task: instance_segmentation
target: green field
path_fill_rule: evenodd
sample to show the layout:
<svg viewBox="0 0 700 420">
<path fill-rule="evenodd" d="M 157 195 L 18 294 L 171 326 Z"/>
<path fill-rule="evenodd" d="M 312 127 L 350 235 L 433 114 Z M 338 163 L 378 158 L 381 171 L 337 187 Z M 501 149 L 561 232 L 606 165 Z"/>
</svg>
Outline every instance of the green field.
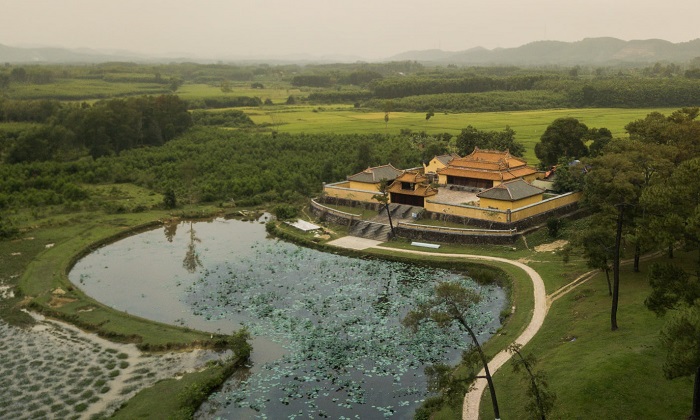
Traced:
<svg viewBox="0 0 700 420">
<path fill-rule="evenodd" d="M 251 83 L 232 85 L 232 91 L 227 93 L 222 92 L 221 87 L 208 84 L 185 84 L 179 88 L 176 94 L 182 98 L 188 100 L 206 98 L 221 98 L 241 96 L 257 97 L 264 101 L 267 97 L 272 100 L 274 104 L 284 104 L 290 95 L 302 95 L 301 91 L 296 88 L 292 88 L 287 85 L 280 84 L 276 85 L 265 84 L 266 87 L 262 89 L 256 89 L 250 88 Z"/>
<path fill-rule="evenodd" d="M 15 84 L 5 92 L 8 97 L 14 99 L 38 99 L 75 100 L 109 98 L 117 96 L 140 95 L 152 95 L 170 93 L 166 85 L 150 83 L 109 82 L 97 79 L 68 79 L 46 84 Z"/>
<path fill-rule="evenodd" d="M 590 128 L 607 128 L 617 137 L 626 136 L 624 126 L 630 122 L 643 118 L 651 112 L 657 111 L 667 115 L 673 112 L 677 108 L 647 109 L 619 109 L 615 108 L 563 109 L 513 112 L 467 113 L 455 114 L 438 114 L 426 121 L 424 113 L 393 112 L 389 114 L 389 122 L 385 124 L 383 112 L 365 112 L 356 110 L 349 105 L 314 106 L 299 106 L 274 109 L 250 108 L 244 110 L 256 124 L 270 125 L 280 132 L 295 133 L 375 133 L 398 134 L 403 128 L 418 132 L 423 131 L 434 134 L 447 132 L 457 136 L 463 128 L 471 125 L 480 130 L 502 131 L 507 125 L 516 132 L 516 139 L 525 144 L 527 150 L 525 158 L 532 164 L 537 162 L 534 152 L 534 147 L 547 127 L 557 118 L 571 117 L 576 118 Z"/>
</svg>

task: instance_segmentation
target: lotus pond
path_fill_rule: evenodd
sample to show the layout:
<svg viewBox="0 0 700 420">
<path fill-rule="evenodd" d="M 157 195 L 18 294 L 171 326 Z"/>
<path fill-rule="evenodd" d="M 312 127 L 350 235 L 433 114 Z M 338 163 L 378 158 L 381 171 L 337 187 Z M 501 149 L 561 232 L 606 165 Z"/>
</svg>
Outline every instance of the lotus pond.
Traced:
<svg viewBox="0 0 700 420">
<path fill-rule="evenodd" d="M 469 337 L 456 330 L 445 332 L 426 324 L 415 334 L 402 327 L 399 321 L 416 303 L 428 298 L 437 282 L 446 280 L 457 281 L 479 290 L 485 299 L 473 312 L 481 327 L 483 341 L 498 326 L 497 315 L 505 303 L 504 293 L 494 286 L 482 287 L 461 274 L 445 270 L 379 260 L 350 258 L 308 249 L 266 237 L 263 221 L 250 222 L 219 219 L 207 222 L 185 222 L 138 234 L 102 248 L 79 261 L 70 273 L 71 280 L 93 297 L 115 308 L 158 321 L 188 326 L 207 331 L 228 333 L 245 325 L 254 336 L 253 366 L 249 374 L 235 376 L 197 412 L 199 418 L 373 418 L 382 417 L 409 418 L 427 395 L 424 367 L 435 362 L 456 363 Z"/>
</svg>

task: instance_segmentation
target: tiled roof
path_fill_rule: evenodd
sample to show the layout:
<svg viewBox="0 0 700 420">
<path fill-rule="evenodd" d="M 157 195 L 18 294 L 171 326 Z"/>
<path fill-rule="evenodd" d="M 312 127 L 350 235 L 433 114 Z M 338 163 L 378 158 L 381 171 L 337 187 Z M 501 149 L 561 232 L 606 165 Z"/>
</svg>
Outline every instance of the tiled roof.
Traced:
<svg viewBox="0 0 700 420">
<path fill-rule="evenodd" d="M 502 176 L 500 172 L 494 171 L 473 170 L 462 168 L 457 168 L 449 166 L 438 171 L 438 174 L 442 175 L 462 177 L 463 178 L 470 178 L 492 180 L 501 180 Z"/>
<path fill-rule="evenodd" d="M 490 180 L 506 181 L 526 176 L 537 172 L 534 168 L 530 167 L 519 168 L 506 171 L 501 171 L 475 170 L 463 168 L 455 168 L 450 166 L 438 171 L 438 174 L 443 175 L 467 178 Z"/>
<path fill-rule="evenodd" d="M 429 185 L 425 176 L 417 172 L 407 171 L 400 176 L 389 186 L 388 191 L 393 193 L 426 197 L 437 194 L 438 191 Z M 413 186 L 413 190 L 403 189 L 403 183 L 407 183 Z"/>
<path fill-rule="evenodd" d="M 541 194 L 545 191 L 544 190 L 534 186 L 521 179 L 516 179 L 516 180 L 505 182 L 497 186 L 477 194 L 478 198 L 486 198 L 505 201 L 515 201 Z"/>
<path fill-rule="evenodd" d="M 472 178 L 490 180 L 508 180 L 536 173 L 537 171 L 534 167 L 528 166 L 524 160 L 510 155 L 508 151 L 503 152 L 490 150 L 481 150 L 477 148 L 469 155 L 462 158 L 456 158 L 451 161 L 446 168 L 438 169 L 437 172 L 442 175 L 447 175 L 468 178 Z"/>
<path fill-rule="evenodd" d="M 427 182 L 427 178 L 423 175 L 417 172 L 406 171 L 394 180 L 396 181 L 403 182 L 416 183 Z"/>
<path fill-rule="evenodd" d="M 459 158 L 459 156 L 455 154 L 447 154 L 443 155 L 436 156 L 432 159 L 435 159 L 442 163 L 442 164 L 446 165 L 451 161 L 456 158 Z"/>
<path fill-rule="evenodd" d="M 392 181 L 404 172 L 394 167 L 390 164 L 385 165 L 374 167 L 370 167 L 361 172 L 347 177 L 348 180 L 353 181 L 369 183 L 379 183 L 382 179 L 386 179 L 388 181 Z"/>
</svg>

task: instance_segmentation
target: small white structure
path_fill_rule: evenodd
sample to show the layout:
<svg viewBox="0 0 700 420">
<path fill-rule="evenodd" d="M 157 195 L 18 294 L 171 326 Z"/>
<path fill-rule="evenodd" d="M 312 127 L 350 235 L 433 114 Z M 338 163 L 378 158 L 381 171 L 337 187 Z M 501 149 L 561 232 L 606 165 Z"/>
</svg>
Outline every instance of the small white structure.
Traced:
<svg viewBox="0 0 700 420">
<path fill-rule="evenodd" d="M 416 246 L 428 248 L 437 249 L 441 246 L 437 244 L 426 243 L 420 242 L 412 242 L 411 244 L 412 246 Z"/>
<path fill-rule="evenodd" d="M 310 231 L 321 229 L 321 227 L 312 223 L 299 219 L 297 221 L 293 222 L 285 222 L 290 225 L 305 232 Z"/>
</svg>

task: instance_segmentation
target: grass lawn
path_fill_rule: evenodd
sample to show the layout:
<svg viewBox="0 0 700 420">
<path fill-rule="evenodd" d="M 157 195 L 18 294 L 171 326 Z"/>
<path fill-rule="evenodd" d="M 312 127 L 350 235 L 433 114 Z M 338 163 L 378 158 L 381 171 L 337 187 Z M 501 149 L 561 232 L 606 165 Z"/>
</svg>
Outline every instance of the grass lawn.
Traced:
<svg viewBox="0 0 700 420">
<path fill-rule="evenodd" d="M 550 389 L 557 393 L 557 402 L 551 418 L 564 419 L 652 419 L 684 418 L 690 413 L 693 385 L 692 378 L 682 378 L 670 381 L 665 379 L 661 368 L 666 354 L 659 344 L 659 331 L 667 319 L 657 317 L 643 305 L 643 300 L 651 293 L 646 277 L 651 261 L 642 263 L 642 273 L 633 273 L 630 265 L 623 267 L 618 315 L 619 331 L 610 331 L 610 300 L 603 274 L 598 275 L 553 303 L 542 329 L 524 349 L 524 353 L 533 353 L 540 361 L 536 368 L 546 373 Z M 502 418 L 525 418 L 527 414 L 524 409 L 527 402 L 521 374 L 514 374 L 507 363 L 494 377 Z M 481 407 L 481 419 L 493 419 L 490 396 L 485 392 Z M 687 255 L 677 255 L 678 260 L 693 258 Z"/>
<path fill-rule="evenodd" d="M 434 252 L 442 253 L 471 254 L 493 256 L 516 260 L 526 263 L 537 271 L 543 279 L 547 293 L 550 294 L 572 281 L 589 270 L 584 259 L 577 255 L 572 255 L 567 263 L 563 262 L 562 257 L 555 251 L 545 251 L 539 252 L 535 250 L 538 246 L 552 243 L 557 240 L 565 239 L 572 232 L 582 228 L 585 224 L 583 220 L 565 221 L 565 223 L 558 238 L 553 238 L 549 236 L 545 228 L 537 230 L 526 235 L 526 240 L 518 239 L 515 243 L 506 245 L 473 245 L 443 244 Z M 382 244 L 382 247 L 417 250 L 415 246 L 410 245 L 410 240 L 397 240 Z M 438 222 L 436 226 L 442 226 L 442 222 Z"/>
</svg>

